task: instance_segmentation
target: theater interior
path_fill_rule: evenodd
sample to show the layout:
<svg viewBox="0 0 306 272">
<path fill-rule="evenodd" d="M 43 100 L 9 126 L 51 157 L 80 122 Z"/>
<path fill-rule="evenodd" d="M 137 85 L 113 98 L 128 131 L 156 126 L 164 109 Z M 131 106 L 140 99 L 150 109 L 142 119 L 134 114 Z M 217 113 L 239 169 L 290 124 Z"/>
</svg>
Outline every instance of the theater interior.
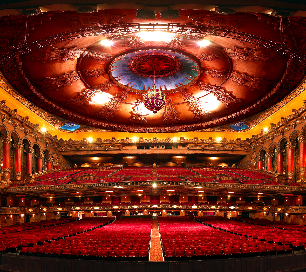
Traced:
<svg viewBox="0 0 306 272">
<path fill-rule="evenodd" d="M 146 272 L 203 271 L 246 272 L 305 271 L 306 267 L 306 91 L 306 4 L 299 1 L 196 1 L 107 1 L 103 2 L 70 0 L 60 3 L 48 0 L 1 1 L 0 11 L 0 271 L 70 271 L 133 271 Z"/>
</svg>

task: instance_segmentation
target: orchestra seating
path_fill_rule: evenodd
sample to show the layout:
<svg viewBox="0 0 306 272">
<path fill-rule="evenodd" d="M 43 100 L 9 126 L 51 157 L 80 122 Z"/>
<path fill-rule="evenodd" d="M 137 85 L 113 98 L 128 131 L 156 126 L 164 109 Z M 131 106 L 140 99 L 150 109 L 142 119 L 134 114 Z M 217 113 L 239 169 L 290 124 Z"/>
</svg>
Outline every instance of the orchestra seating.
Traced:
<svg viewBox="0 0 306 272">
<path fill-rule="evenodd" d="M 33 256 L 37 256 L 75 258 L 114 260 L 148 260 L 149 252 L 149 247 L 151 228 L 151 219 L 137 218 L 124 218 L 115 221 L 114 218 L 100 217 L 102 218 L 89 218 L 65 224 L 62 228 L 47 228 L 34 238 L 31 232 L 23 232 L 19 233 L 20 239 L 13 244 L 16 249 L 20 249 L 20 254 Z M 12 245 L 12 240 L 8 242 Z M 28 235 L 29 239 L 24 238 Z M 112 224 L 108 224 L 112 221 L 114 221 Z"/>
<path fill-rule="evenodd" d="M 192 219 L 184 217 L 175 217 L 173 218 L 159 218 L 159 224 L 161 237 L 165 260 L 175 260 L 183 258 L 194 259 L 219 258 L 230 257 L 251 256 L 272 254 L 279 253 L 291 252 L 291 248 L 286 244 L 281 244 L 271 241 L 263 240 L 250 236 L 237 233 L 232 228 L 231 231 L 227 231 L 226 226 L 231 224 L 232 220 L 224 220 L 213 217 L 208 217 L 209 225 L 200 224 L 201 221 L 206 222 L 207 218 L 198 218 L 199 223 Z M 214 226 L 219 226 L 221 224 L 222 228 L 217 228 Z"/>
</svg>

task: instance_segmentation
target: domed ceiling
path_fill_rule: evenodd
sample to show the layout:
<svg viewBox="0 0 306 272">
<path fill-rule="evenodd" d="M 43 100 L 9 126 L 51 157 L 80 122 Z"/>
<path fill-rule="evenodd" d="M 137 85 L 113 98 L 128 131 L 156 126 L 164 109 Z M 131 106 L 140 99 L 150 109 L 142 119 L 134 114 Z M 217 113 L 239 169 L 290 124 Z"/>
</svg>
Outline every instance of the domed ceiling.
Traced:
<svg viewBox="0 0 306 272">
<path fill-rule="evenodd" d="M 1 71 L 15 90 L 37 106 L 55 115 L 77 123 L 109 130 L 143 132 L 162 132 L 199 130 L 235 122 L 264 110 L 278 102 L 299 85 L 305 76 L 306 30 L 306 20 L 299 17 L 291 17 L 285 18 L 253 13 L 237 13 L 226 15 L 208 11 L 192 10 L 181 10 L 162 13 L 142 13 L 136 10 L 117 9 L 90 13 L 64 12 L 47 12 L 32 16 L 8 16 L 0 18 L 1 33 L 0 37 Z"/>
</svg>

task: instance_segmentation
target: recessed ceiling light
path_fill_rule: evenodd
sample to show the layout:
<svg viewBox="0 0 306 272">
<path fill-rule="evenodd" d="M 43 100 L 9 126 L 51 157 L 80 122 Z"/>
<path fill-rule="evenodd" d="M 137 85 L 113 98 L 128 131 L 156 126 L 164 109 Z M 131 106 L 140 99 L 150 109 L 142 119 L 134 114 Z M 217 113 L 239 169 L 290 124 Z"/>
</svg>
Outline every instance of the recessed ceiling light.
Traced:
<svg viewBox="0 0 306 272">
<path fill-rule="evenodd" d="M 104 46 L 108 46 L 108 47 L 114 44 L 114 42 L 110 40 L 104 39 L 105 40 L 101 40 L 100 43 L 100 44 Z"/>
<path fill-rule="evenodd" d="M 154 41 L 169 42 L 172 40 L 175 34 L 174 33 L 159 31 L 142 31 L 136 34 L 136 35 L 141 39 L 145 41 Z"/>
<path fill-rule="evenodd" d="M 110 94 L 105 92 L 99 91 L 97 92 L 92 96 L 90 101 L 88 102 L 91 104 L 103 105 L 109 102 L 113 96 Z"/>
<path fill-rule="evenodd" d="M 206 91 L 194 95 L 197 97 L 200 103 L 200 105 L 199 105 L 202 111 L 209 112 L 215 110 L 219 107 L 220 103 L 220 102 L 215 95 Z"/>
<path fill-rule="evenodd" d="M 197 44 L 202 47 L 204 47 L 209 46 L 212 42 L 210 40 L 204 39 L 205 40 L 198 41 Z"/>
</svg>

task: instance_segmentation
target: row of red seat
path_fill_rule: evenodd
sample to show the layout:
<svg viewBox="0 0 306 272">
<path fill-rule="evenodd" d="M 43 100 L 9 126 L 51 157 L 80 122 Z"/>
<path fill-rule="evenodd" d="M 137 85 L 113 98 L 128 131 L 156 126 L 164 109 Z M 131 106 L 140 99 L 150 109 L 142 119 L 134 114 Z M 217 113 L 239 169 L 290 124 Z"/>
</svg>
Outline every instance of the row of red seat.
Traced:
<svg viewBox="0 0 306 272">
<path fill-rule="evenodd" d="M 249 238 L 220 230 L 201 224 L 189 218 L 160 218 L 159 223 L 160 231 L 164 253 L 166 259 L 186 257 L 204 258 L 205 257 L 220 256 L 218 257 L 246 254 L 266 254 L 270 253 L 291 251 L 290 247 L 277 244 L 279 243 L 270 243 L 257 239 Z"/>
<path fill-rule="evenodd" d="M 36 244 L 39 242 L 41 243 L 48 240 L 49 241 L 51 240 L 73 235 L 92 229 L 105 224 L 111 220 L 110 218 L 88 218 L 78 221 L 74 221 L 63 224 L 57 225 L 51 225 L 43 228 L 37 229 L 38 228 L 30 229 L 26 229 L 22 231 L 18 232 L 8 233 L 0 235 L 0 251 L 9 250 L 15 251 L 18 247 L 22 246 L 26 246 Z"/>
<path fill-rule="evenodd" d="M 223 218 L 215 218 L 203 217 L 198 219 L 200 221 L 223 230 L 229 231 L 237 234 L 249 236 L 257 239 L 262 240 L 273 243 L 277 243 L 280 242 L 281 244 L 293 247 L 306 247 L 306 239 L 305 232 L 294 229 L 293 230 L 287 229 L 282 229 L 268 226 L 264 226 L 235 221 Z"/>
<path fill-rule="evenodd" d="M 123 219 L 117 220 L 113 223 L 100 228 L 92 229 L 89 231 L 78 233 L 71 237 L 50 241 L 46 241 L 40 245 L 38 244 L 31 247 L 23 247 L 21 251 L 22 254 L 52 256 L 58 256 L 62 255 L 66 257 L 101 258 L 113 258 L 117 257 L 126 258 L 141 258 L 148 259 L 151 228 L 151 219 L 143 219 L 125 218 Z"/>
</svg>

